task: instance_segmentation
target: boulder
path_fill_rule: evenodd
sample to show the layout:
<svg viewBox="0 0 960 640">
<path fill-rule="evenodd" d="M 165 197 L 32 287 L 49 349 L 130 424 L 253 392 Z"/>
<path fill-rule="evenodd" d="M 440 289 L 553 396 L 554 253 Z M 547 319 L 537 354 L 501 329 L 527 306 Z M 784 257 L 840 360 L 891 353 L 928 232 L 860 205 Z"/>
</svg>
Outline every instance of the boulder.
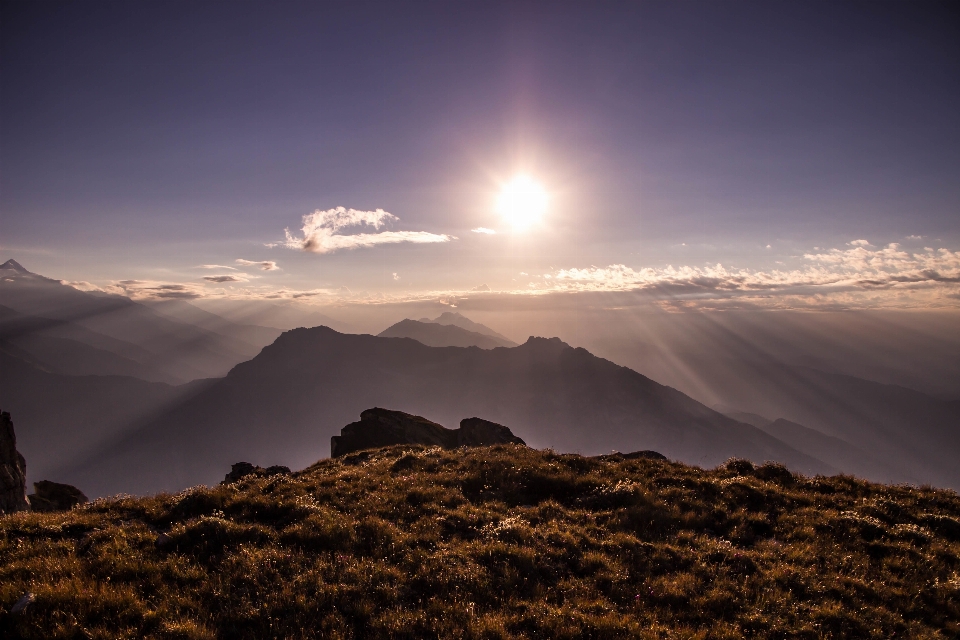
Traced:
<svg viewBox="0 0 960 640">
<path fill-rule="evenodd" d="M 331 437 L 331 458 L 361 450 L 401 444 L 419 444 L 452 449 L 461 446 L 484 446 L 509 443 L 524 444 L 523 440 L 513 435 L 507 427 L 478 418 L 463 419 L 459 429 L 452 430 L 422 417 L 402 412 L 379 408 L 373 408 L 362 412 L 360 421 L 348 424 L 341 429 L 341 435 Z"/>
<path fill-rule="evenodd" d="M 82 491 L 71 485 L 44 480 L 34 483 L 35 492 L 29 496 L 32 509 L 39 512 L 67 511 L 78 505 L 86 503 L 88 499 Z"/>
<path fill-rule="evenodd" d="M 10 414 L 6 412 L 0 412 L 0 514 L 31 509 L 26 493 L 26 466 L 24 457 L 17 451 L 14 427 Z"/>
<path fill-rule="evenodd" d="M 224 481 L 220 484 L 227 484 L 239 481 L 243 478 L 252 475 L 263 477 L 275 475 L 287 475 L 292 472 L 288 467 L 280 465 L 276 465 L 265 468 L 254 465 L 248 462 L 239 462 L 232 465 L 231 471 L 226 475 Z"/>
<path fill-rule="evenodd" d="M 522 439 L 514 435 L 508 427 L 476 417 L 461 420 L 459 429 L 454 431 L 457 437 L 457 446 L 486 446 L 494 444 L 510 443 L 526 445 Z"/>
</svg>

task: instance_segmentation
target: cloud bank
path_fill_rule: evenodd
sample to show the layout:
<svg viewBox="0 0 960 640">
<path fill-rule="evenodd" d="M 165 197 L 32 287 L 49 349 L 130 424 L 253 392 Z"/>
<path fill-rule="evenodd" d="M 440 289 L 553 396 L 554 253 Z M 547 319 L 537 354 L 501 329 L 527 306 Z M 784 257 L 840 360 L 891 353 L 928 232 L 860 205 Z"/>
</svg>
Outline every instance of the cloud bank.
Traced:
<svg viewBox="0 0 960 640">
<path fill-rule="evenodd" d="M 366 211 L 337 207 L 329 210 L 318 210 L 303 217 L 302 237 L 293 236 L 289 229 L 285 230 L 286 239 L 283 245 L 288 248 L 324 254 L 346 249 L 353 249 L 378 245 L 408 242 L 413 243 L 438 243 L 447 242 L 456 238 L 445 234 L 437 234 L 421 231 L 379 231 L 384 226 L 400 219 L 382 209 Z M 373 233 L 363 232 L 345 235 L 343 231 L 370 228 L 379 232 Z"/>
<path fill-rule="evenodd" d="M 741 307 L 786 309 L 895 308 L 907 309 L 960 308 L 960 251 L 928 247 L 911 253 L 895 243 L 877 247 L 863 239 L 848 242 L 838 249 L 819 249 L 794 258 L 799 267 L 787 269 L 757 270 L 726 267 L 722 265 L 632 268 L 623 264 L 555 269 L 541 274 L 521 272 L 526 278 L 498 291 L 485 284 L 457 289 L 379 292 L 351 290 L 342 286 L 304 290 L 255 285 L 246 280 L 254 275 L 228 274 L 204 276 L 205 283 L 238 283 L 228 289 L 195 283 L 170 283 L 134 280 L 115 281 L 99 290 L 140 298 L 183 298 L 216 297 L 252 300 L 309 300 L 316 304 L 386 304 L 433 300 L 452 306 L 470 298 L 505 304 L 524 296 L 617 293 L 617 298 L 630 304 L 652 303 L 673 308 L 726 309 Z M 95 290 L 99 287 L 87 282 L 63 282 L 84 290 Z"/>
<path fill-rule="evenodd" d="M 820 296 L 842 293 L 876 294 L 882 292 L 900 294 L 921 291 L 950 295 L 960 287 L 960 252 L 928 248 L 922 253 L 904 252 L 896 242 L 881 248 L 873 248 L 865 239 L 848 242 L 849 249 L 833 249 L 825 252 L 803 254 L 804 266 L 794 270 L 768 270 L 729 269 L 722 266 L 647 268 L 636 270 L 621 264 L 599 267 L 561 269 L 545 276 L 543 289 L 557 291 L 643 291 L 671 296 L 698 296 L 702 298 L 727 298 L 737 296 Z M 884 301 L 874 296 L 872 301 L 880 306 Z"/>
</svg>

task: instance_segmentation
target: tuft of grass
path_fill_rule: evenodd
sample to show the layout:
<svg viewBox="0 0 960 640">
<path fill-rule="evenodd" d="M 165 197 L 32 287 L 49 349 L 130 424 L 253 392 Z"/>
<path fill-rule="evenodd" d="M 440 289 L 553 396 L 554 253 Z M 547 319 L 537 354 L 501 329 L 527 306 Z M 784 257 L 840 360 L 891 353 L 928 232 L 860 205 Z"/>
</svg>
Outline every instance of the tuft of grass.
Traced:
<svg viewBox="0 0 960 640">
<path fill-rule="evenodd" d="M 143 498 L 115 497 L 62 513 L 17 513 L 0 518 L 0 636 L 14 638 L 689 638 L 960 638 L 960 497 L 951 490 L 872 484 L 848 476 L 805 478 L 776 465 L 733 460 L 713 471 L 649 459 L 590 458 L 504 445 L 451 451 L 417 446 L 397 446 L 326 460 L 292 476 L 248 477 L 235 483 Z M 36 598 L 23 614 L 8 611 L 27 591 Z"/>
</svg>

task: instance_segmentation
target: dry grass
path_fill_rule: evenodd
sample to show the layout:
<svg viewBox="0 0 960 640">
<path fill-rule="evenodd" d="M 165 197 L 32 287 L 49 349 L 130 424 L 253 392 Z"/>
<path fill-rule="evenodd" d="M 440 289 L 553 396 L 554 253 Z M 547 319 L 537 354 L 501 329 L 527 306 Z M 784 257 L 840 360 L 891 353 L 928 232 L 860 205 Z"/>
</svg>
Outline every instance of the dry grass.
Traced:
<svg viewBox="0 0 960 640">
<path fill-rule="evenodd" d="M 960 497 L 952 491 L 871 484 L 848 477 L 806 479 L 777 466 L 735 461 L 711 471 L 660 461 L 586 458 L 509 446 L 453 451 L 399 446 L 321 462 L 295 475 L 246 479 L 235 484 L 152 497 L 105 500 L 62 514 L 17 514 L 0 519 L 0 636 L 31 638 L 535 638 L 954 638 L 960 636 Z M 23 615 L 6 612 L 28 590 L 37 597 Z"/>
</svg>

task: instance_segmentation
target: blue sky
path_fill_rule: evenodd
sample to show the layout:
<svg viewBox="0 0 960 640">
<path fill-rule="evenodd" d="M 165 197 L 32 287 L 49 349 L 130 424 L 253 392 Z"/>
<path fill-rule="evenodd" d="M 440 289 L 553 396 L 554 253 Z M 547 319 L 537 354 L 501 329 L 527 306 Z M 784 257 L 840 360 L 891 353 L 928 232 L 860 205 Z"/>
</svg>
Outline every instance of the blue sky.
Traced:
<svg viewBox="0 0 960 640">
<path fill-rule="evenodd" d="M 0 251 L 40 273 L 144 297 L 155 283 L 180 283 L 190 296 L 268 296 L 312 292 L 311 301 L 438 296 L 487 286 L 496 291 L 589 290 L 644 290 L 698 286 L 725 293 L 740 285 L 798 300 L 827 285 L 834 299 L 902 299 L 906 289 L 914 305 L 955 305 L 960 257 L 960 23 L 950 3 L 820 2 L 455 3 L 145 2 L 6 2 L 0 10 Z M 338 208 L 390 212 L 377 226 L 342 227 L 336 235 L 407 233 L 407 238 L 447 238 L 442 242 L 395 242 L 316 253 L 286 243 L 285 229 L 302 238 L 303 216 Z M 502 184 L 520 173 L 534 177 L 549 194 L 549 206 L 539 226 L 512 234 L 494 207 Z M 277 263 L 269 270 L 236 261 Z"/>
</svg>

